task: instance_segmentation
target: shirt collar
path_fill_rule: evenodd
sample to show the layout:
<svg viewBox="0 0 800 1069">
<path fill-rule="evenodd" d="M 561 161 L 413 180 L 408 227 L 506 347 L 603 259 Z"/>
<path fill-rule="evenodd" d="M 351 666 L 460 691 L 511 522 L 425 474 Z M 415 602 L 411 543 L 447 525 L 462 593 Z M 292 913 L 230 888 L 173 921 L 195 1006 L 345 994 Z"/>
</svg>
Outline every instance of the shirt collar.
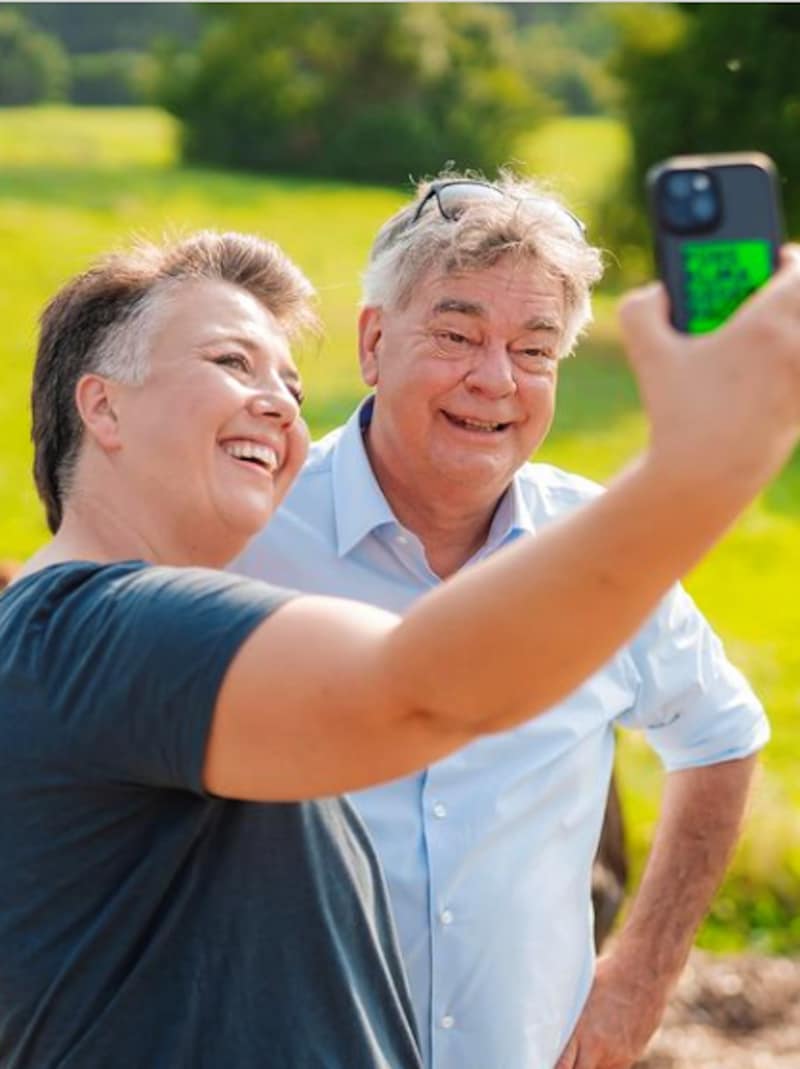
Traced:
<svg viewBox="0 0 800 1069">
<path fill-rule="evenodd" d="M 518 471 L 513 478 L 511 484 L 502 497 L 494 514 L 487 539 L 482 552 L 491 552 L 522 533 L 535 534 L 535 524 L 532 513 L 523 491 L 520 473 Z"/>
<path fill-rule="evenodd" d="M 369 425 L 374 399 L 370 395 L 355 411 L 344 426 L 335 446 L 332 465 L 334 506 L 338 556 L 344 557 L 365 537 L 379 526 L 398 522 L 378 484 L 366 453 L 363 436 L 364 429 Z"/>
<path fill-rule="evenodd" d="M 364 431 L 371 419 L 374 397 L 369 395 L 355 411 L 344 426 L 336 444 L 333 457 L 333 491 L 338 555 L 343 558 L 365 537 L 379 527 L 398 522 L 378 483 L 369 461 L 364 444 Z M 492 551 L 511 538 L 523 533 L 535 533 L 535 524 L 521 484 L 521 474 L 517 473 L 499 503 L 494 515 L 484 550 Z"/>
</svg>

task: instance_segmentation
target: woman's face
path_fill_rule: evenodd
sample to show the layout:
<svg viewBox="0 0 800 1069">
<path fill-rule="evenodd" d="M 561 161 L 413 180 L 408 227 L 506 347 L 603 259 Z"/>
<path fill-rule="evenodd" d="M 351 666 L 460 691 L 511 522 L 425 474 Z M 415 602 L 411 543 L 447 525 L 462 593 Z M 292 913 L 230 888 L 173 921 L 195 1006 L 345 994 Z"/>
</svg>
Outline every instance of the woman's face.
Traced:
<svg viewBox="0 0 800 1069">
<path fill-rule="evenodd" d="M 150 345 L 150 369 L 143 385 L 118 388 L 120 448 L 115 462 L 140 503 L 148 524 L 156 524 L 163 540 L 192 560 L 233 556 L 269 519 L 303 463 L 309 438 L 299 412 L 302 386 L 285 335 L 273 316 L 251 294 L 228 283 L 206 280 L 186 282 L 165 298 Z"/>
</svg>

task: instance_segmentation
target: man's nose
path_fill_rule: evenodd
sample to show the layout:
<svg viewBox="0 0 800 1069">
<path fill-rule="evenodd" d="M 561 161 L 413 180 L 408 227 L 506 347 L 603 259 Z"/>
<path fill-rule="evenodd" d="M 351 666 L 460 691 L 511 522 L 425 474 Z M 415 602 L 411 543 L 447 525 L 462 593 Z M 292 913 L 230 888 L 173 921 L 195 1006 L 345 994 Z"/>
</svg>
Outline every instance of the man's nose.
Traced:
<svg viewBox="0 0 800 1069">
<path fill-rule="evenodd" d="M 505 344 L 499 342 L 488 344 L 482 348 L 465 377 L 465 383 L 471 389 L 493 397 L 503 397 L 516 391 L 517 385 L 514 373 L 514 364 Z"/>
</svg>

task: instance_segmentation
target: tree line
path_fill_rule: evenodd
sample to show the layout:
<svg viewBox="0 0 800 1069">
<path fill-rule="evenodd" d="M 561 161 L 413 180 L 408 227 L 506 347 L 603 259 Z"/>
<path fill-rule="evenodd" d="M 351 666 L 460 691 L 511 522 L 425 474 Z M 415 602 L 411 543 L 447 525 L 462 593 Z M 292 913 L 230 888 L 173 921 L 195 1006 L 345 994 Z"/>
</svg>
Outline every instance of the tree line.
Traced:
<svg viewBox="0 0 800 1069">
<path fill-rule="evenodd" d="M 155 102 L 182 120 L 184 159 L 196 164 L 401 184 L 410 175 L 438 170 L 446 161 L 487 171 L 513 159 L 518 136 L 558 110 L 573 114 L 614 113 L 624 118 L 633 140 L 633 167 L 602 213 L 607 231 L 617 239 L 639 240 L 642 231 L 641 178 L 652 161 L 675 153 L 760 148 L 775 157 L 789 190 L 800 171 L 800 85 L 794 71 L 800 40 L 800 6 L 792 4 L 162 4 L 0 4 L 0 105 L 62 99 L 83 103 Z M 788 204 L 790 229 L 800 222 L 800 204 Z"/>
</svg>

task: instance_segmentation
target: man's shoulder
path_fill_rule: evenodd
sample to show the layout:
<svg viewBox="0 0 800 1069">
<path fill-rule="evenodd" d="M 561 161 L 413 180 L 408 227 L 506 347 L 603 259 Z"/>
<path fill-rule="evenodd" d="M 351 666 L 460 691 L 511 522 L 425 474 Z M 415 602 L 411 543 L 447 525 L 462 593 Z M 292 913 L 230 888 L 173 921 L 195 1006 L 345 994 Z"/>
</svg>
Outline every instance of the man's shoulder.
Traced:
<svg viewBox="0 0 800 1069">
<path fill-rule="evenodd" d="M 546 515 L 558 516 L 598 497 L 606 489 L 596 482 L 577 474 L 546 463 L 528 462 L 516 474 L 517 484 L 527 504 L 542 509 Z"/>
<path fill-rule="evenodd" d="M 308 479 L 315 479 L 332 475 L 335 451 L 341 437 L 345 430 L 346 425 L 341 425 L 330 431 L 320 438 L 312 442 L 309 449 L 307 458 L 296 481 L 296 484 Z"/>
</svg>

